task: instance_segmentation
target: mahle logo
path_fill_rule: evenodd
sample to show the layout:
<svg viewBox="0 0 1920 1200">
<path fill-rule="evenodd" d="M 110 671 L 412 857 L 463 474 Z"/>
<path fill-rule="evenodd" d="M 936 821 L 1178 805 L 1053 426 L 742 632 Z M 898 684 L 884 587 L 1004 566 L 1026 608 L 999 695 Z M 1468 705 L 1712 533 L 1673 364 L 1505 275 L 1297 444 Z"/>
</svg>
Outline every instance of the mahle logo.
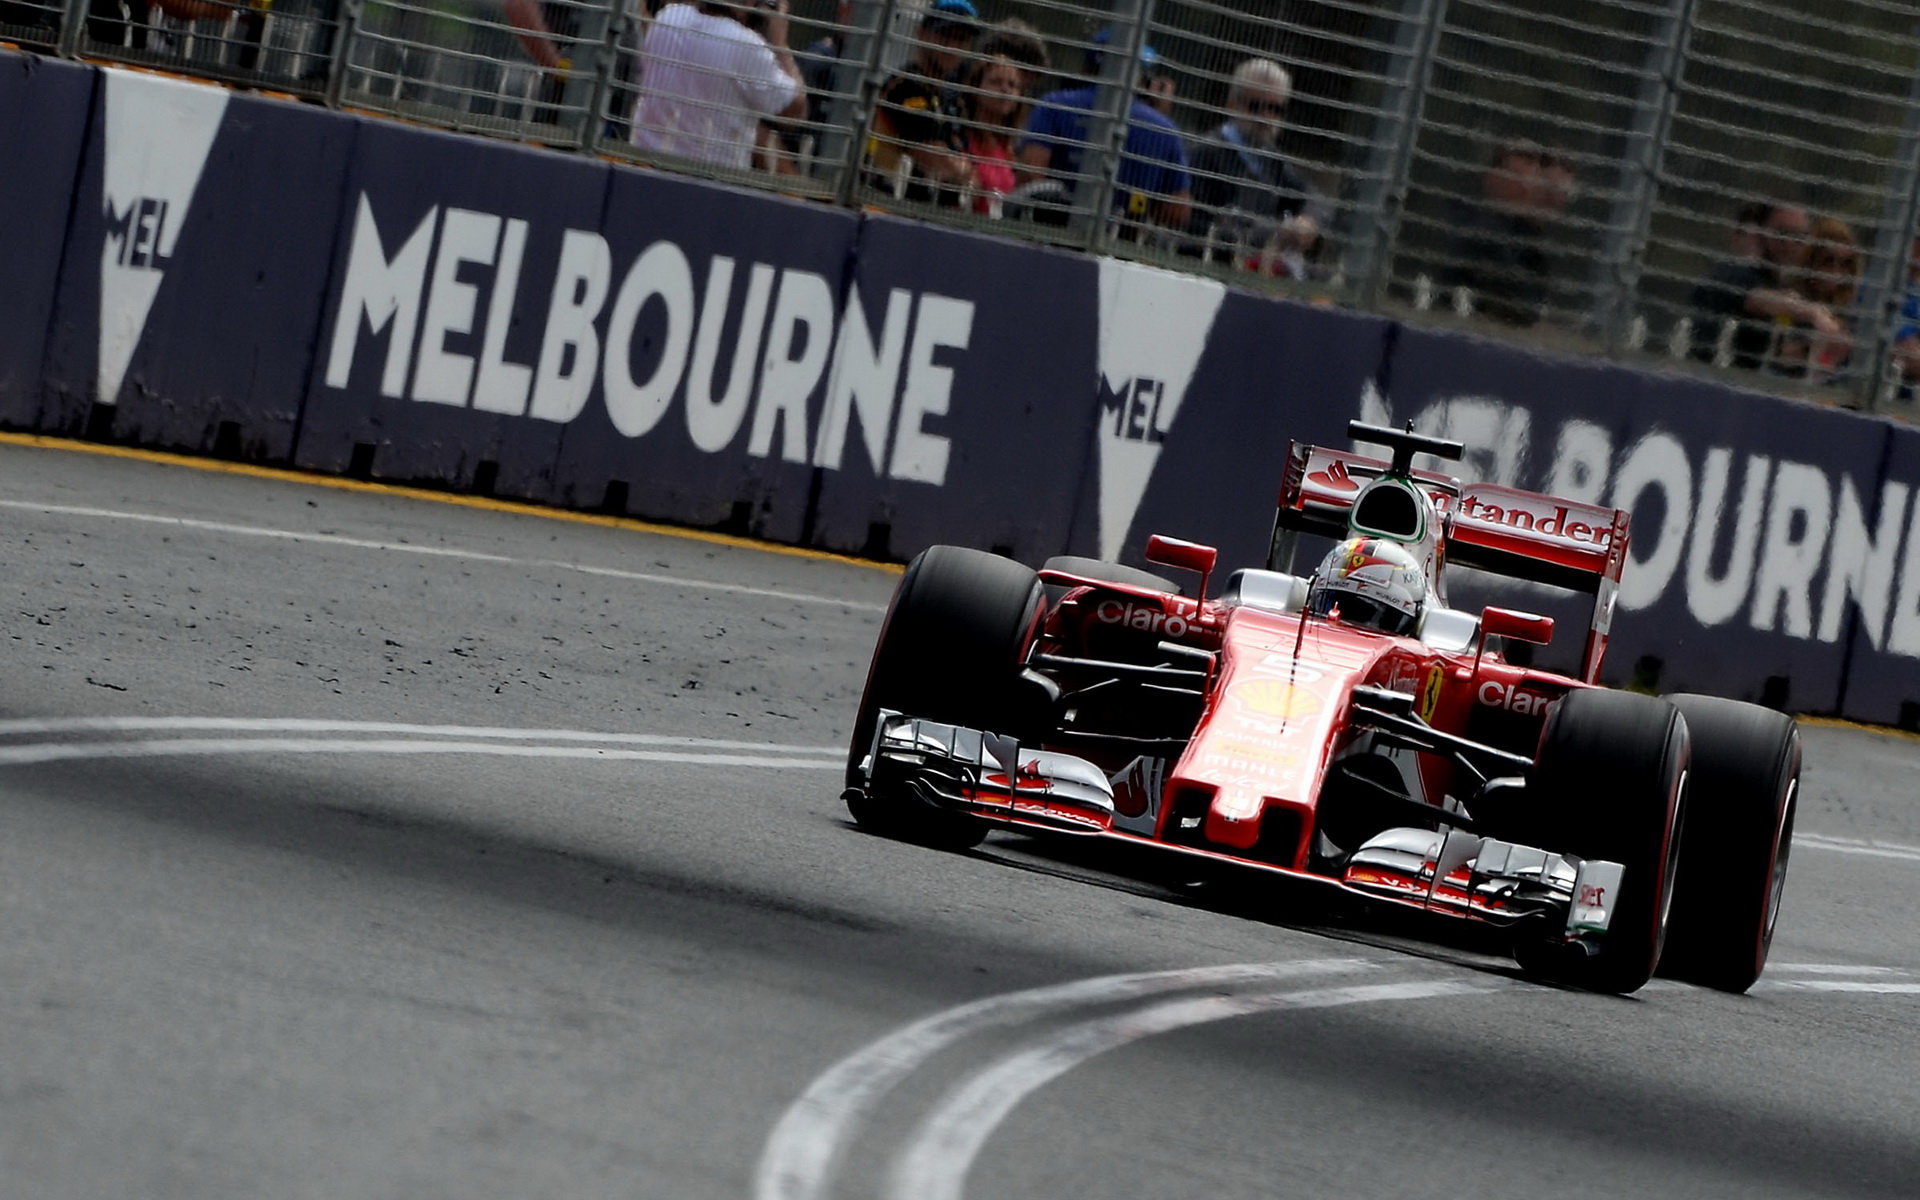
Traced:
<svg viewBox="0 0 1920 1200">
<path fill-rule="evenodd" d="M 228 100 L 227 89 L 105 69 L 104 77 L 101 308 L 97 386 L 100 403 L 116 404 L 129 363 L 140 340 L 166 268 L 170 262 Z"/>
</svg>

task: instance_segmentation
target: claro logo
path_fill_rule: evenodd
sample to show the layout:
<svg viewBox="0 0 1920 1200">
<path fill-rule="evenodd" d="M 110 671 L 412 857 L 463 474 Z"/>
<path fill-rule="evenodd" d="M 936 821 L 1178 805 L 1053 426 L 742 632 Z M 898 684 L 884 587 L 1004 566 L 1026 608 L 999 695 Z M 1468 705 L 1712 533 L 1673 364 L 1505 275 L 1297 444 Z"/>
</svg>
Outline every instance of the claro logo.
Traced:
<svg viewBox="0 0 1920 1200">
<path fill-rule="evenodd" d="M 1184 637 L 1190 629 L 1189 620 L 1177 614 L 1168 614 L 1158 609 L 1126 603 L 1115 599 L 1108 599 L 1100 602 L 1095 608 L 1094 617 L 1102 623 L 1121 626 L 1131 630 L 1152 633 L 1175 639 Z"/>
<path fill-rule="evenodd" d="M 1544 712 L 1557 697 L 1505 684 L 1492 679 L 1479 685 L 1476 695 L 1480 704 L 1526 715 L 1536 715 Z"/>
<path fill-rule="evenodd" d="M 877 475 L 934 484 L 946 482 L 950 441 L 926 427 L 949 411 L 955 360 L 969 347 L 975 311 L 971 301 L 893 289 L 875 326 L 855 286 L 839 304 L 833 283 L 819 273 L 716 255 L 698 264 L 672 241 L 655 241 L 628 263 L 616 264 L 607 239 L 592 230 L 566 229 L 554 261 L 526 262 L 530 222 L 457 208 L 432 209 L 390 254 L 368 197 L 362 193 L 335 313 L 324 383 L 337 391 L 351 387 L 363 340 L 386 339 L 377 388 L 381 396 L 564 424 L 577 419 L 597 390 L 615 430 L 631 439 L 654 432 L 680 399 L 688 436 L 701 452 L 721 452 L 745 434 L 748 454 L 838 470 L 855 425 Z M 508 352 L 509 329 L 538 318 L 538 354 L 515 362 Z M 544 314 L 523 312 L 516 299 L 528 279 L 527 291 L 551 295 Z M 811 428 L 809 402 L 824 382 L 825 399 Z"/>
</svg>

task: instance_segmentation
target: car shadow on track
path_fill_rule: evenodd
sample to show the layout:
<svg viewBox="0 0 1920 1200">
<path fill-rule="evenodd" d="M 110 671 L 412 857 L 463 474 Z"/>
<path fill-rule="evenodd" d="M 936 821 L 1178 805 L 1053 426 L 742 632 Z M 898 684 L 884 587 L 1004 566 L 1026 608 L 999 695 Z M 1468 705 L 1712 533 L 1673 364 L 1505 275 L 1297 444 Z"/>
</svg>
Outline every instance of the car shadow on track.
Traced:
<svg viewBox="0 0 1920 1200">
<path fill-rule="evenodd" d="M 1507 930 L 1363 897 L 1327 882 L 1289 878 L 1171 855 L 1163 851 L 1095 838 L 998 832 L 970 854 L 997 864 L 1312 935 L 1396 952 L 1485 974 L 1552 987 L 1560 986 L 1523 973 L 1513 962 Z"/>
</svg>

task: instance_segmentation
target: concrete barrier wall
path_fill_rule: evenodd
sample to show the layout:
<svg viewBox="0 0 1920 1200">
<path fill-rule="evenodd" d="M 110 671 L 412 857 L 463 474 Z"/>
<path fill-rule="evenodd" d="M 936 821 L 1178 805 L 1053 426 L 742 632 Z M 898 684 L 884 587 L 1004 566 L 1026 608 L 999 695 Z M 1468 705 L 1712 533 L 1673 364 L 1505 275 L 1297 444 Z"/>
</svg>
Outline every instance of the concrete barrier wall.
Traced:
<svg viewBox="0 0 1920 1200">
<path fill-rule="evenodd" d="M 1126 558 L 1155 530 L 1216 544 L 1233 564 L 1262 560 L 1286 439 L 1342 442 L 1349 417 L 1404 424 L 1467 441 L 1460 474 L 1629 507 L 1635 530 L 1608 675 L 1894 724 L 1920 719 L 1920 433 L 1889 423 L 1688 378 L 1646 374 L 1234 291 L 1208 281 L 543 152 L 136 74 L 0 53 L 0 217 L 21 249 L 0 296 L 0 424 L 445 486 L 712 527 L 828 549 L 903 557 L 937 540 L 996 548 L 1031 562 L 1059 552 Z"/>
</svg>

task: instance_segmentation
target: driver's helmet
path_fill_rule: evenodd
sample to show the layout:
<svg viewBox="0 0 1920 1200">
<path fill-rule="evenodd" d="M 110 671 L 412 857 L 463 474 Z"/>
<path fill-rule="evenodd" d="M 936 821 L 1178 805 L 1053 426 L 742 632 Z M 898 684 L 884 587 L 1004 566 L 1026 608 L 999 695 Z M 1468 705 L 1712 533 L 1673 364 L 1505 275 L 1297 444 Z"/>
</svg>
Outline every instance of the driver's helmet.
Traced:
<svg viewBox="0 0 1920 1200">
<path fill-rule="evenodd" d="M 1339 543 L 1321 563 L 1315 575 L 1308 603 L 1311 612 L 1324 616 L 1337 614 L 1342 623 L 1400 636 L 1411 636 L 1418 627 L 1428 596 L 1427 578 L 1412 554 L 1398 543 L 1378 538 L 1354 537 Z"/>
</svg>

